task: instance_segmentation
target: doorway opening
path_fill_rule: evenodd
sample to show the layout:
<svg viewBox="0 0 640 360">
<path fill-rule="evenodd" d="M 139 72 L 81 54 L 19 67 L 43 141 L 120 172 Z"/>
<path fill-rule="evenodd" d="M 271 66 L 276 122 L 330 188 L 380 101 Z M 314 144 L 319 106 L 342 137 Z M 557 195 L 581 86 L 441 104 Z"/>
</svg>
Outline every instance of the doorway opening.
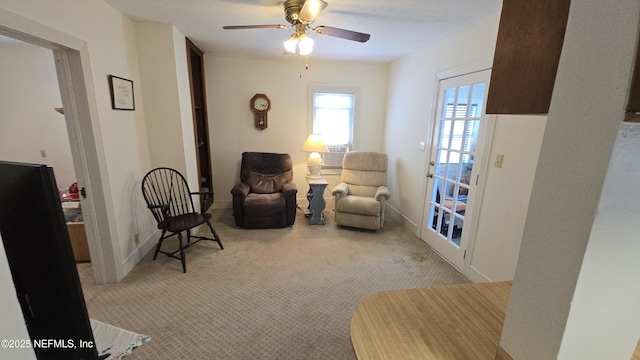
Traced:
<svg viewBox="0 0 640 360">
<path fill-rule="evenodd" d="M 94 129 L 93 121 L 97 112 L 97 105 L 94 99 L 89 96 L 86 75 L 90 72 L 86 42 L 52 28 L 0 9 L 0 35 L 29 43 L 52 51 L 60 93 L 73 161 L 73 166 L 79 187 L 87 195 L 80 197 L 84 223 L 94 279 L 97 285 L 119 281 L 117 255 L 110 244 L 111 228 L 107 221 L 97 221 L 109 218 L 105 198 L 105 187 L 103 186 L 102 153 L 99 153 L 97 144 L 99 140 Z"/>
<path fill-rule="evenodd" d="M 90 263 L 90 256 L 80 200 L 80 191 L 78 187 L 60 92 L 52 51 L 41 47 L 5 37 L 0 37 L 0 50 L 3 54 L 4 64 L 1 74 L 4 83 L 13 84 L 11 92 L 7 92 L 0 100 L 6 113 L 2 121 L 6 131 L 1 134 L 0 152 L 3 160 L 28 163 L 41 163 L 53 167 L 74 256 L 75 261 L 79 263 Z M 31 103 L 29 107 L 21 106 L 25 101 Z"/>
</svg>

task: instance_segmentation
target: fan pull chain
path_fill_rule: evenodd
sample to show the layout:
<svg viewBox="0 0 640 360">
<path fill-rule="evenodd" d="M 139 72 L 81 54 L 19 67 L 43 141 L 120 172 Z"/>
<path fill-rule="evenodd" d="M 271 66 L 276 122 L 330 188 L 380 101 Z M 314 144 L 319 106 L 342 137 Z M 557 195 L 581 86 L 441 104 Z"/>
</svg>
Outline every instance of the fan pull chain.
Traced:
<svg viewBox="0 0 640 360">
<path fill-rule="evenodd" d="M 299 68 L 300 70 L 299 74 L 299 78 L 302 79 L 302 62 L 302 56 L 299 56 Z M 305 62 L 305 67 L 304 65 L 305 70 L 309 70 L 309 66 L 308 62 Z M 307 56 L 304 57 L 307 58 Z"/>
<path fill-rule="evenodd" d="M 301 66 L 302 56 L 299 56 L 299 78 L 302 79 L 302 75 Z"/>
</svg>

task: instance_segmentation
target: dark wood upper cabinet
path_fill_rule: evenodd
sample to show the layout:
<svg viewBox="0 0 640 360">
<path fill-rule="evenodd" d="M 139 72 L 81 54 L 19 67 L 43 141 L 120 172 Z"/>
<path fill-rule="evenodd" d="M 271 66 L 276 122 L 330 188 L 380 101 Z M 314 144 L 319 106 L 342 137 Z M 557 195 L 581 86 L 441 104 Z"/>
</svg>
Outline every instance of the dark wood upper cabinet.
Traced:
<svg viewBox="0 0 640 360">
<path fill-rule="evenodd" d="M 564 38 L 570 5 L 570 0 L 504 0 L 499 27 L 486 108 L 488 114 L 544 114 L 548 113 Z"/>
<path fill-rule="evenodd" d="M 194 125 L 194 133 L 196 146 L 197 164 L 199 179 L 199 191 L 213 193 L 213 184 L 208 121 L 205 85 L 204 53 L 188 38 L 186 39 L 188 67 L 190 81 L 192 104 L 192 110 Z M 201 208 L 204 212 L 212 205 L 214 200 L 213 196 L 201 196 Z"/>
<path fill-rule="evenodd" d="M 640 37 L 639 42 L 636 48 L 636 51 L 634 64 L 634 68 L 629 91 L 629 96 L 626 111 L 625 121 L 634 122 L 640 122 Z"/>
</svg>

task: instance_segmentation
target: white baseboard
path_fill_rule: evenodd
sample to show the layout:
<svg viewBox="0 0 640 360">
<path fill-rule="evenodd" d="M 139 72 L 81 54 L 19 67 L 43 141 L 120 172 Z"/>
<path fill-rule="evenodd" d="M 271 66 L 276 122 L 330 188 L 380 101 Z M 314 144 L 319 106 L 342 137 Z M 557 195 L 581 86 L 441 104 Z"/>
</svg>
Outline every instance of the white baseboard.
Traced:
<svg viewBox="0 0 640 360">
<path fill-rule="evenodd" d="M 392 206 L 387 203 L 386 206 L 386 214 L 390 215 L 393 219 L 402 223 L 406 229 L 410 231 L 414 234 L 420 239 L 420 230 L 417 224 L 416 224 L 403 215 L 402 213 Z M 493 282 L 490 278 L 477 269 L 472 265 L 469 269 L 468 274 L 466 275 L 468 279 L 475 283 Z M 446 260 L 442 255 L 439 256 Z"/>
<path fill-rule="evenodd" d="M 419 237 L 419 230 L 417 225 L 406 217 L 399 211 L 395 208 L 387 203 L 386 204 L 385 215 L 390 215 L 390 217 L 399 222 L 402 223 L 405 228 L 415 235 Z"/>
<path fill-rule="evenodd" d="M 219 201 L 221 200 L 217 200 L 213 202 L 212 209 L 221 209 L 232 208 L 232 200 L 225 200 Z"/>
<path fill-rule="evenodd" d="M 473 282 L 474 283 L 479 283 L 492 282 L 492 280 L 490 279 L 482 273 L 472 266 L 469 269 L 469 274 L 468 272 L 467 278 Z"/>
<path fill-rule="evenodd" d="M 120 273 L 126 276 L 139 262 L 157 243 L 160 236 L 160 230 L 156 230 L 134 251 L 128 256 L 124 259 L 120 268 Z M 118 281 L 123 280 L 119 279 Z"/>
<path fill-rule="evenodd" d="M 385 214 L 390 217 L 399 222 L 412 233 L 419 237 L 419 230 L 417 224 L 416 224 L 403 215 L 396 209 L 392 206 L 386 203 Z M 220 201 L 215 201 L 212 207 L 214 209 L 230 209 L 233 205 L 232 200 L 218 200 Z M 324 199 L 326 203 L 326 210 L 332 210 L 334 198 L 325 196 Z M 296 200 L 298 205 L 306 207 L 308 205 L 308 201 L 306 197 L 298 197 Z"/>
<path fill-rule="evenodd" d="M 410 220 L 397 209 L 387 203 L 386 206 L 385 214 L 394 220 L 400 222 L 409 231 L 419 237 L 419 229 L 417 224 Z M 155 244 L 159 233 L 154 235 L 149 239 L 135 252 L 129 256 L 123 265 L 126 269 L 126 274 L 130 270 L 129 265 L 132 269 L 139 259 L 145 255 Z M 473 282 L 476 283 L 491 282 L 492 280 L 481 272 L 472 266 L 471 266 L 467 277 Z M 212 209 L 219 209 L 232 208 L 232 200 L 215 201 Z M 327 208 L 333 208 L 333 197 L 325 198 L 326 203 L 327 201 Z M 296 199 L 299 205 L 307 201 L 306 197 Z"/>
</svg>

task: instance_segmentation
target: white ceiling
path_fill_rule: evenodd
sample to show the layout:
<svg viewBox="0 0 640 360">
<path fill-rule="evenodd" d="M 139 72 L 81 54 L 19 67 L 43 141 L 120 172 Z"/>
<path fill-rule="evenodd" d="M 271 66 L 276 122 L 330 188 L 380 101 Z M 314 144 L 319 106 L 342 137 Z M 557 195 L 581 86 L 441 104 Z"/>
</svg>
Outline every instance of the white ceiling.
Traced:
<svg viewBox="0 0 640 360">
<path fill-rule="evenodd" d="M 503 0 L 325 0 L 329 4 L 312 25 L 326 25 L 371 34 L 371 39 L 365 44 L 324 35 L 308 33 L 315 41 L 315 50 L 310 56 L 315 58 L 366 61 L 389 61 L 426 46 L 426 38 L 439 35 L 460 24 L 500 9 Z M 279 24 L 288 25 L 284 17 L 283 0 L 104 0 L 124 14 L 137 21 L 147 21 L 173 24 L 206 53 L 276 57 L 283 56 L 282 42 L 288 39 L 293 30 L 273 29 L 223 30 L 222 25 L 266 25 Z"/>
</svg>

